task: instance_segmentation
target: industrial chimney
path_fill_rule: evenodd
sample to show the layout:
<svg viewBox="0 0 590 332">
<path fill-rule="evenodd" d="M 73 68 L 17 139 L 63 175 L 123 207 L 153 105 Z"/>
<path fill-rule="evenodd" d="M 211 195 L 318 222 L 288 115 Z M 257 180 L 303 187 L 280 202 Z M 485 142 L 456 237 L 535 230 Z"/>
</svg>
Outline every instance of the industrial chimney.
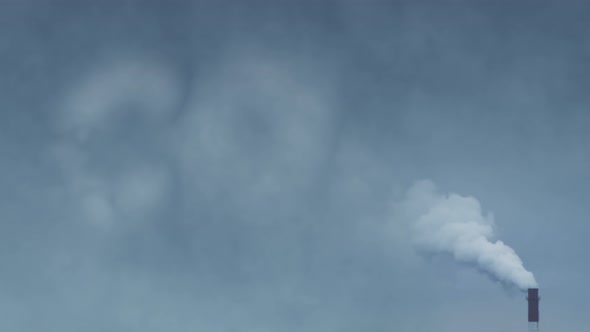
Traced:
<svg viewBox="0 0 590 332">
<path fill-rule="evenodd" d="M 528 313 L 529 331 L 539 331 L 539 304 L 540 298 L 538 294 L 538 288 L 529 288 L 528 291 L 527 302 L 528 300 Z"/>
</svg>

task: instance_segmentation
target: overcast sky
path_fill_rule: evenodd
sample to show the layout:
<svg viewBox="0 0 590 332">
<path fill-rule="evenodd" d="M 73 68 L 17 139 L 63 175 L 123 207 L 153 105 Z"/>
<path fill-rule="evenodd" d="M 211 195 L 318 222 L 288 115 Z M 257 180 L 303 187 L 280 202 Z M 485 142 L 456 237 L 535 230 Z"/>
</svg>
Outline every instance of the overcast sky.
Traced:
<svg viewBox="0 0 590 332">
<path fill-rule="evenodd" d="M 351 331 L 449 332 L 524 331 L 527 327 L 524 295 L 447 256 L 425 256 L 415 251 L 407 237 L 409 222 L 396 209 L 413 183 L 428 178 L 441 192 L 476 197 L 485 213 L 493 213 L 496 237 L 512 247 L 540 283 L 541 327 L 546 331 L 581 331 L 587 319 L 590 186 L 590 94 L 590 7 L 582 1 L 406 1 L 148 1 L 0 0 L 0 331 L 57 331 L 342 332 Z"/>
</svg>

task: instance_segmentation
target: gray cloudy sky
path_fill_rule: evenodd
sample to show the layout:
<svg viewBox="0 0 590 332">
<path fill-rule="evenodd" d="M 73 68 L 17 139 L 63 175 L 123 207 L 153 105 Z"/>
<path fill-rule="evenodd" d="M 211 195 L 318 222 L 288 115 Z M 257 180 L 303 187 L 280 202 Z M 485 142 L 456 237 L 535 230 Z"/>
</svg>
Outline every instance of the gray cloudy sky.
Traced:
<svg viewBox="0 0 590 332">
<path fill-rule="evenodd" d="M 412 183 L 430 178 L 441 191 L 476 197 L 485 211 L 494 213 L 497 237 L 515 249 L 541 286 L 541 325 L 545 331 L 580 331 L 587 318 L 589 226 L 590 117 L 586 87 L 590 84 L 590 6 L 581 1 L 406 1 L 148 1 L 0 0 L 0 331 L 202 331 L 206 332 L 327 331 L 436 331 L 447 332 L 524 331 L 527 327 L 524 295 L 504 287 L 468 266 L 457 265 L 447 257 L 421 257 L 407 240 L 407 222 L 396 213 L 396 206 Z"/>
</svg>

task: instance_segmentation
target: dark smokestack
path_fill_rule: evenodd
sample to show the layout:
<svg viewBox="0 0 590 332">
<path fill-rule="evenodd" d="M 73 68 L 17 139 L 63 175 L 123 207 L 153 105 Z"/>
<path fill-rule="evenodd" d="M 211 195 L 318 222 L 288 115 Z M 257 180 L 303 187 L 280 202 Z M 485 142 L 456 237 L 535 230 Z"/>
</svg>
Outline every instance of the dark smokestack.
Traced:
<svg viewBox="0 0 590 332">
<path fill-rule="evenodd" d="M 528 291 L 527 302 L 528 300 L 528 314 L 529 330 L 538 330 L 539 318 L 539 304 L 540 298 L 538 294 L 538 288 L 529 288 Z"/>
</svg>

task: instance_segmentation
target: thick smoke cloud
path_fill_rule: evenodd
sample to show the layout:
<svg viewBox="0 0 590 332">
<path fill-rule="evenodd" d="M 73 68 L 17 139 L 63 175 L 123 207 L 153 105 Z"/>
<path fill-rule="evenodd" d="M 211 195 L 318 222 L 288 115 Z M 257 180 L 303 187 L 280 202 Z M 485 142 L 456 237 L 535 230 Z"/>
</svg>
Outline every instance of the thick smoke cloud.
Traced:
<svg viewBox="0 0 590 332">
<path fill-rule="evenodd" d="M 522 290 L 538 286 L 532 273 L 525 269 L 522 261 L 513 249 L 499 240 L 494 240 L 494 222 L 492 214 L 483 214 L 479 201 L 473 197 L 457 195 L 453 193 L 446 195 L 438 193 L 433 182 L 425 180 L 416 183 L 410 188 L 405 199 L 400 206 L 411 219 L 411 232 L 413 242 L 417 249 L 429 253 L 450 253 L 457 262 L 472 264 L 493 278 L 505 284 L 515 286 Z"/>
</svg>

